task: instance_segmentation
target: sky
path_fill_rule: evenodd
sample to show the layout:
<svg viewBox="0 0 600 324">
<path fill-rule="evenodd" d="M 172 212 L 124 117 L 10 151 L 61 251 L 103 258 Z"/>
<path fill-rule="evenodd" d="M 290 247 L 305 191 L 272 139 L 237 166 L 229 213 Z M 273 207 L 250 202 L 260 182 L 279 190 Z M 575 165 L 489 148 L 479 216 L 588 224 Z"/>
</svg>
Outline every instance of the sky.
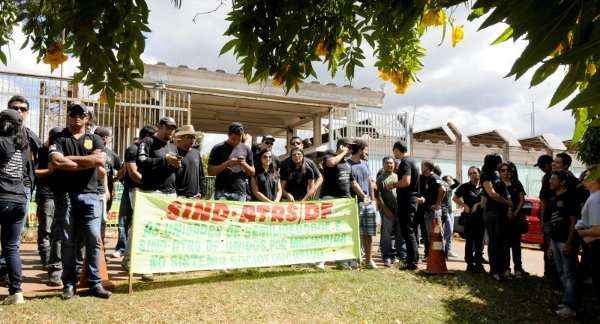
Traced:
<svg viewBox="0 0 600 324">
<path fill-rule="evenodd" d="M 466 21 L 467 9 L 459 6 L 453 14 L 456 23 L 465 25 L 465 39 L 454 48 L 450 47 L 450 37 L 446 38 L 440 46 L 443 31 L 438 28 L 428 30 L 422 41 L 427 53 L 423 60 L 424 68 L 418 75 L 420 82 L 412 85 L 404 95 L 395 94 L 392 85 L 377 78 L 377 70 L 373 67 L 374 59 L 368 55 L 364 68 L 357 69 L 352 85 L 359 88 L 385 89 L 384 110 L 389 112 L 398 111 L 415 111 L 414 130 L 420 130 L 442 125 L 452 120 L 466 135 L 498 128 L 506 130 L 516 138 L 531 136 L 531 113 L 533 104 L 535 112 L 535 134 L 552 133 L 563 139 L 570 139 L 573 128 L 573 119 L 569 112 L 561 111 L 566 101 L 548 110 L 547 105 L 564 74 L 561 70 L 540 85 L 530 89 L 529 84 L 533 70 L 517 81 L 512 78 L 504 78 L 526 44 L 522 41 L 514 43 L 510 41 L 494 46 L 489 45 L 504 30 L 505 26 L 494 26 L 478 32 L 482 20 L 472 22 Z M 164 62 L 171 66 L 186 65 L 191 68 L 205 67 L 211 70 L 221 69 L 234 74 L 240 69 L 231 53 L 218 56 L 221 46 L 229 39 L 223 35 L 228 25 L 225 18 L 229 10 L 229 2 L 210 14 L 200 15 L 193 21 L 194 15 L 215 9 L 220 1 L 196 1 L 184 0 L 181 9 L 175 8 L 168 0 L 149 0 L 151 33 L 147 35 L 146 50 L 142 57 L 146 63 Z M 0 66 L 0 70 L 26 72 L 50 75 L 49 65 L 36 64 L 35 56 L 28 49 L 18 50 L 24 38 L 18 31 L 9 49 L 7 66 Z M 348 84 L 341 73 L 333 79 L 323 66 L 318 66 L 318 80 L 322 83 L 334 82 L 339 85 Z M 76 70 L 77 60 L 70 59 L 64 66 L 64 75 L 70 75 Z M 52 75 L 60 75 L 58 68 Z"/>
</svg>

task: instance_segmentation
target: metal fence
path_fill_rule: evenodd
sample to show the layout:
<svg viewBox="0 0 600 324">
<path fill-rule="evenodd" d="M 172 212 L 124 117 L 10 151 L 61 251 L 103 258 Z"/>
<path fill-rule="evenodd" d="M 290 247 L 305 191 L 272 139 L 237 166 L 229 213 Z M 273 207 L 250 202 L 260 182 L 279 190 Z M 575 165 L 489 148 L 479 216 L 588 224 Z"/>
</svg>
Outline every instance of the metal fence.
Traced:
<svg viewBox="0 0 600 324">
<path fill-rule="evenodd" d="M 355 107 L 350 109 L 334 109 L 330 120 L 333 138 L 331 145 L 332 149 L 338 139 L 343 137 L 360 138 L 366 141 L 369 147 L 369 159 L 368 164 L 372 175 L 375 176 L 382 166 L 382 159 L 392 154 L 392 148 L 394 143 L 399 140 L 407 142 L 410 135 L 409 129 L 407 121 L 408 113 L 388 113 L 366 108 L 359 108 Z"/>
<path fill-rule="evenodd" d="M 14 95 L 21 95 L 27 98 L 30 104 L 30 111 L 25 124 L 38 134 L 42 140 L 46 139 L 48 131 L 53 127 L 64 127 L 66 123 L 66 108 L 69 103 L 75 101 L 80 101 L 94 108 L 94 125 L 112 128 L 113 135 L 112 149 L 122 157 L 126 148 L 138 134 L 140 128 L 148 124 L 155 125 L 161 116 L 171 116 L 180 124 L 190 123 L 191 96 L 188 92 L 168 89 L 163 85 L 146 85 L 144 89 L 129 89 L 117 95 L 114 107 L 100 102 L 98 94 L 92 94 L 89 88 L 81 84 L 73 83 L 71 79 L 6 72 L 0 72 L 0 110 L 7 106 L 8 100 Z"/>
</svg>

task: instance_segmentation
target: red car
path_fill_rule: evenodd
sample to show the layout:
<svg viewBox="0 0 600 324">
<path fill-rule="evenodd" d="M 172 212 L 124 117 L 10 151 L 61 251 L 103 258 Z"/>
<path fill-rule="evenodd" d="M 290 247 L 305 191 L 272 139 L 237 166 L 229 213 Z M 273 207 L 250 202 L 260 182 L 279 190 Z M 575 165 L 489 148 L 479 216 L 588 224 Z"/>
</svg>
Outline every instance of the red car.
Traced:
<svg viewBox="0 0 600 324">
<path fill-rule="evenodd" d="M 528 232 L 522 235 L 521 241 L 524 243 L 537 244 L 543 244 L 543 226 L 541 218 L 540 209 L 541 205 L 539 199 L 534 197 L 526 197 L 522 210 L 525 214 L 528 224 Z"/>
</svg>

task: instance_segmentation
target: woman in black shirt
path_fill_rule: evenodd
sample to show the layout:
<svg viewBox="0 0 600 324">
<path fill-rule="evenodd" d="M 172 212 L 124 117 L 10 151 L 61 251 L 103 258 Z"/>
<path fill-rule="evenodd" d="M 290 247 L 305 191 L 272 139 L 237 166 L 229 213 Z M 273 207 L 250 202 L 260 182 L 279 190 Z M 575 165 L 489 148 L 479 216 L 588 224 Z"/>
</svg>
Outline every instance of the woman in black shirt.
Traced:
<svg viewBox="0 0 600 324">
<path fill-rule="evenodd" d="M 15 110 L 10 109 L 0 112 L 0 219 L 2 254 L 5 259 L 8 270 L 8 284 L 9 296 L 4 300 L 4 304 L 16 304 L 24 302 L 21 286 L 21 267 L 22 267 L 19 250 L 19 244 L 22 226 L 24 220 L 26 200 L 26 190 L 23 181 L 26 170 L 27 157 L 29 153 L 28 146 L 28 141 L 21 117 Z"/>
<path fill-rule="evenodd" d="M 509 196 L 508 190 L 498 175 L 498 170 L 502 162 L 502 157 L 497 154 L 489 154 L 485 156 L 480 181 L 482 185 L 483 189 L 484 222 L 489 236 L 488 253 L 490 260 L 490 273 L 495 280 L 500 281 L 505 279 L 504 273 L 506 269 L 506 262 L 508 250 L 506 230 L 506 224 L 508 220 L 508 216 L 512 211 L 512 202 Z"/>
<path fill-rule="evenodd" d="M 456 190 L 453 199 L 455 203 L 463 208 L 461 218 L 464 219 L 464 232 L 466 237 L 465 250 L 465 261 L 467 265 L 467 271 L 474 273 L 486 273 L 482 264 L 483 258 L 483 245 L 485 229 L 482 216 L 481 199 L 480 175 L 481 171 L 476 166 L 471 166 L 468 170 L 469 182 L 460 185 Z"/>
<path fill-rule="evenodd" d="M 292 164 L 282 176 L 282 185 L 286 199 L 290 201 L 306 201 L 311 197 L 307 194 L 311 192 L 314 185 L 314 181 L 315 175 L 311 168 L 307 166 L 307 162 L 305 161 L 303 149 L 295 148 L 291 152 Z"/>
<path fill-rule="evenodd" d="M 522 266 L 521 251 L 521 236 L 523 233 L 523 224 L 525 224 L 521 210 L 524 204 L 525 192 L 522 183 L 519 181 L 517 169 L 514 163 L 507 161 L 501 165 L 500 170 L 501 179 L 507 188 L 513 207 L 511 211 L 508 215 L 507 230 L 506 228 L 507 237 L 507 241 L 509 249 L 505 262 L 506 270 L 505 275 L 510 275 L 510 254 L 512 251 L 512 256 L 514 268 L 514 273 L 517 278 L 527 275 Z"/>
<path fill-rule="evenodd" d="M 262 149 L 258 154 L 259 161 L 256 161 L 256 170 L 255 175 L 251 179 L 251 186 L 253 194 L 256 200 L 266 202 L 276 202 L 280 201 L 282 194 L 282 186 L 279 177 L 276 172 L 272 161 L 273 161 L 272 151 L 267 149 Z"/>
</svg>

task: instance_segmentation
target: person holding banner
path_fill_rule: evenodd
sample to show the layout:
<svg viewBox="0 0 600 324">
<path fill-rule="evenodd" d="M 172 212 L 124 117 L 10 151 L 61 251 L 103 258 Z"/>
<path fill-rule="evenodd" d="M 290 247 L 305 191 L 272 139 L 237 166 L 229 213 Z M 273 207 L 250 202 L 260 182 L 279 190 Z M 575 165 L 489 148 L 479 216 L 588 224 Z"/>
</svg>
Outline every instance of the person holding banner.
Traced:
<svg viewBox="0 0 600 324">
<path fill-rule="evenodd" d="M 177 147 L 177 156 L 182 157 L 181 161 L 181 165 L 176 174 L 176 191 L 178 196 L 189 198 L 200 198 L 203 196 L 201 191 L 200 180 L 204 177 L 204 173 L 201 153 L 199 150 L 192 147 L 196 139 L 199 135 L 199 132 L 196 132 L 193 125 L 185 125 L 175 131 L 175 139 Z"/>
<path fill-rule="evenodd" d="M 165 194 L 176 196 L 176 172 L 181 166 L 182 157 L 178 156 L 176 146 L 170 142 L 177 127 L 175 120 L 171 117 L 165 116 L 159 119 L 157 132 L 151 137 L 145 138 L 140 144 L 137 157 L 142 175 L 142 180 L 141 189 L 147 191 L 159 191 Z"/>
<path fill-rule="evenodd" d="M 289 201 L 306 201 L 310 199 L 314 184 L 315 175 L 305 160 L 303 149 L 295 148 L 291 150 L 292 165 L 282 172 L 282 185 L 284 197 Z"/>
<path fill-rule="evenodd" d="M 256 170 L 256 174 L 251 179 L 251 184 L 253 195 L 256 200 L 266 202 L 279 202 L 282 196 L 282 185 L 279 176 L 278 176 L 273 163 L 273 154 L 271 150 L 267 148 L 260 151 L 256 156 L 259 162 L 255 162 Z"/>
<path fill-rule="evenodd" d="M 253 155 L 249 146 L 243 143 L 245 132 L 243 124 L 235 122 L 229 125 L 228 134 L 228 138 L 225 142 L 215 145 L 210 152 L 208 164 L 208 174 L 211 176 L 216 176 L 215 183 L 215 200 L 224 200 L 247 201 L 246 193 L 247 191 L 246 178 L 255 176 L 255 169 L 253 165 Z"/>
<path fill-rule="evenodd" d="M 142 183 L 142 173 L 138 170 L 137 159 L 137 155 L 141 141 L 149 137 L 152 137 L 156 131 L 155 127 L 151 125 L 146 125 L 140 130 L 138 139 L 134 139 L 134 142 L 126 149 L 124 157 L 124 163 L 122 167 L 123 171 L 119 172 L 123 186 L 123 190 L 120 202 L 119 211 L 119 216 L 118 239 L 115 251 L 112 255 L 113 258 L 119 258 L 125 254 L 127 242 L 129 235 L 129 231 L 132 220 L 133 210 L 132 201 L 132 196 L 134 189 Z"/>
<path fill-rule="evenodd" d="M 23 120 L 19 114 L 12 110 L 5 110 L 0 113 L 0 219 L 2 254 L 6 262 L 8 275 L 9 296 L 4 300 L 3 304 L 19 304 L 24 302 L 21 286 L 21 260 L 19 250 L 21 230 L 25 212 L 26 190 L 24 183 L 28 153 L 29 155 L 27 136 L 26 132 L 22 125 Z"/>
<path fill-rule="evenodd" d="M 312 160 L 308 158 L 303 159 L 307 164 L 307 166 L 311 169 L 315 176 L 314 180 L 314 185 L 310 193 L 310 198 L 315 198 L 320 188 L 323 183 L 323 177 L 316 163 Z M 293 136 L 290 140 L 289 145 L 290 151 L 297 148 L 303 150 L 304 146 L 303 142 L 301 138 L 297 136 Z M 285 173 L 287 169 L 293 165 L 291 154 L 290 156 L 280 163 L 280 173 Z"/>
<path fill-rule="evenodd" d="M 97 212 L 99 203 L 98 190 L 99 177 L 105 172 L 104 168 L 106 157 L 103 151 L 104 147 L 100 137 L 86 131 L 86 126 L 93 113 L 93 108 L 88 107 L 81 103 L 73 103 L 67 107 L 68 117 L 68 127 L 63 130 L 49 150 L 50 168 L 56 170 L 56 181 L 61 189 L 68 194 L 68 206 L 61 204 L 59 215 L 62 225 L 63 235 L 62 239 L 63 287 L 62 299 L 70 299 L 74 296 L 77 282 L 76 261 L 77 244 L 80 240 L 84 242 L 86 251 L 88 280 L 90 289 L 89 294 L 96 297 L 109 298 L 112 294 L 103 288 L 99 271 L 101 239 L 101 220 Z"/>
</svg>

